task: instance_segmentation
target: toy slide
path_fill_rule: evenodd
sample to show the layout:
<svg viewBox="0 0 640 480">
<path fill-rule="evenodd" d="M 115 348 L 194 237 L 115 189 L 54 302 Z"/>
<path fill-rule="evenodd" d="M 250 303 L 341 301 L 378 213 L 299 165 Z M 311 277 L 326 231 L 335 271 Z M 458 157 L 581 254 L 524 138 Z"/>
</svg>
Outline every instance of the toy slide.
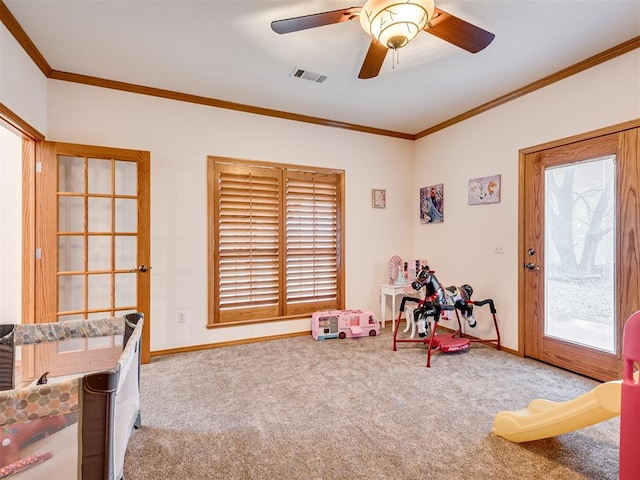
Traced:
<svg viewBox="0 0 640 480">
<path fill-rule="evenodd" d="M 640 365 L 640 309 L 628 318 L 624 326 L 622 356 L 622 380 L 604 383 L 575 399 L 563 402 L 554 402 L 541 399 L 534 400 L 524 409 L 512 412 L 506 411 L 499 412 L 494 419 L 493 433 L 513 442 L 518 443 L 551 437 L 589 426 L 620 415 L 620 437 L 619 476 L 620 480 L 640 480 L 640 431 L 637 426 L 640 422 L 640 373 L 637 369 Z"/>
<path fill-rule="evenodd" d="M 532 400 L 526 408 L 515 411 L 503 411 L 498 413 L 494 420 L 493 433 L 515 443 L 519 443 L 551 437 L 586 427 L 609 419 L 619 415 L 621 407 L 621 390 L 622 380 L 603 383 L 592 390 L 574 399 L 563 402 L 557 402 L 541 399 Z M 638 382 L 638 371 L 633 376 Z"/>
<path fill-rule="evenodd" d="M 512 412 L 508 411 L 499 412 L 495 417 L 492 432 L 510 441 L 518 443 L 551 437 L 589 426 L 614 417 L 620 414 L 621 381 L 603 383 L 591 391 L 571 400 L 563 402 L 555 402 L 542 399 L 533 400 L 526 408 Z"/>
</svg>

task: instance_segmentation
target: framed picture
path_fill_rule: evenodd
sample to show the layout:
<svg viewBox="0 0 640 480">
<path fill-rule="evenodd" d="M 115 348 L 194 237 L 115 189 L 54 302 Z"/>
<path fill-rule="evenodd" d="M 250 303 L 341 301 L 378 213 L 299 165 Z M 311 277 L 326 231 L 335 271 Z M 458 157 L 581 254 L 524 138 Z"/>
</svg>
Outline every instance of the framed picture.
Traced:
<svg viewBox="0 0 640 480">
<path fill-rule="evenodd" d="M 383 189 L 372 189 L 372 208 L 386 208 L 386 191 Z"/>
<path fill-rule="evenodd" d="M 444 201 L 443 184 L 429 186 L 420 188 L 419 193 L 419 201 L 420 223 L 438 223 L 444 221 Z"/>
<path fill-rule="evenodd" d="M 495 203 L 500 203 L 501 179 L 501 175 L 491 175 L 493 176 L 481 177 L 469 180 L 468 185 L 468 204 L 473 205 Z"/>
</svg>

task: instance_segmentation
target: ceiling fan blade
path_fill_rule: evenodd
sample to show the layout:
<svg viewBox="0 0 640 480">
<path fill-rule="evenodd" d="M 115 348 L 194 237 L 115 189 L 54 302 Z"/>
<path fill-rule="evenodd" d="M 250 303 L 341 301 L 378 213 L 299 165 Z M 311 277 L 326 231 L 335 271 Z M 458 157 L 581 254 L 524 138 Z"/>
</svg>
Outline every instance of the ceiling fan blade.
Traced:
<svg viewBox="0 0 640 480">
<path fill-rule="evenodd" d="M 434 15 L 424 30 L 429 33 L 463 49 L 471 53 L 477 53 L 486 47 L 491 43 L 495 36 L 494 34 L 439 9 L 435 8 Z"/>
<path fill-rule="evenodd" d="M 358 77 L 360 79 L 367 79 L 375 77 L 379 74 L 386 55 L 388 50 L 389 49 L 380 43 L 373 37 L 371 43 L 366 55 Z"/>
<path fill-rule="evenodd" d="M 271 24 L 272 30 L 280 34 L 288 33 L 332 24 L 346 22 L 360 15 L 361 7 L 350 7 L 343 9 L 337 10 L 274 21 Z"/>
</svg>

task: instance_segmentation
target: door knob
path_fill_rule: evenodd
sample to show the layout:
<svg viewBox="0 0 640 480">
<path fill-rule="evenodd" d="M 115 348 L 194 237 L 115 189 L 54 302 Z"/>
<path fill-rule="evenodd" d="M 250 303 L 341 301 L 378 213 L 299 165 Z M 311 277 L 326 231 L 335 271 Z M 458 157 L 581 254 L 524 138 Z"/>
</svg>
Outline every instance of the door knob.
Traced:
<svg viewBox="0 0 640 480">
<path fill-rule="evenodd" d="M 530 270 L 539 271 L 541 271 L 541 268 L 538 266 L 532 263 L 527 263 L 523 266 L 526 268 Z"/>
<path fill-rule="evenodd" d="M 136 268 L 129 270 L 130 273 L 137 272 L 143 273 L 146 272 L 152 268 L 145 265 L 141 265 Z"/>
</svg>

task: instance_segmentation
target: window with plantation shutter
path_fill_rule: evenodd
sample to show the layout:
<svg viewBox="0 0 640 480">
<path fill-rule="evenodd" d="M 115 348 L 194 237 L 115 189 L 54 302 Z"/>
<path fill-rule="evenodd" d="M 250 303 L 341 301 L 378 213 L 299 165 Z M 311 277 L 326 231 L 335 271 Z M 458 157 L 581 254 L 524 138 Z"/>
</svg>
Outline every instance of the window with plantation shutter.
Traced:
<svg viewBox="0 0 640 480">
<path fill-rule="evenodd" d="M 343 286 L 342 221 L 343 171 L 244 161 L 214 157 L 209 157 L 209 326 L 254 322 L 304 316 L 318 310 L 343 308 Z"/>
</svg>

